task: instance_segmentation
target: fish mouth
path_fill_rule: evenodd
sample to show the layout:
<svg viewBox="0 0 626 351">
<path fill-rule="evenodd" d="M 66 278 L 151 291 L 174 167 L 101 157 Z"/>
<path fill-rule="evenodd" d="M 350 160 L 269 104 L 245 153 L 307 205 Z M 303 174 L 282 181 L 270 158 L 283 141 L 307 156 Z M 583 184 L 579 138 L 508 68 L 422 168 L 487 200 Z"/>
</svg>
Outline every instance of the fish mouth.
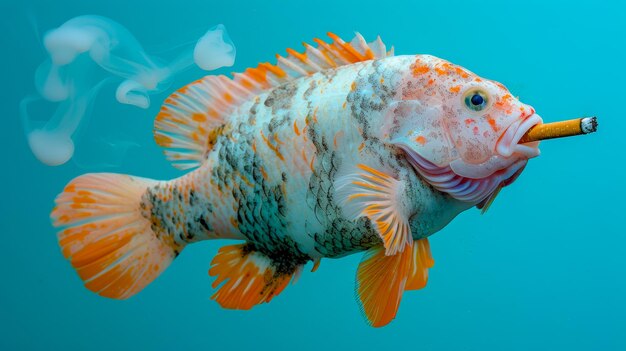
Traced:
<svg viewBox="0 0 626 351">
<path fill-rule="evenodd" d="M 540 152 L 538 147 L 539 143 L 535 142 L 520 144 L 519 142 L 525 133 L 537 124 L 542 123 L 542 119 L 531 108 L 531 113 L 526 116 L 522 116 L 505 129 L 496 142 L 493 153 L 488 159 L 480 163 L 470 163 L 461 158 L 457 158 L 449 163 L 449 167 L 457 174 L 464 177 L 475 179 L 486 178 L 500 171 L 505 171 L 514 165 L 518 160 L 526 160 L 538 156 Z"/>
<path fill-rule="evenodd" d="M 439 166 L 422 157 L 418 152 L 407 147 L 402 147 L 410 164 L 419 175 L 436 189 L 446 193 L 457 200 L 474 204 L 478 204 L 485 200 L 500 187 L 507 186 L 514 182 L 524 169 L 529 159 L 539 155 L 538 142 L 520 144 L 519 142 L 523 135 L 536 125 L 542 123 L 542 118 L 531 109 L 531 113 L 527 116 L 523 116 L 507 127 L 498 140 L 495 147 L 495 154 L 487 162 L 480 164 L 469 164 L 460 159 L 453 161 L 448 166 Z"/>
<path fill-rule="evenodd" d="M 417 173 L 437 190 L 444 192 L 458 200 L 474 204 L 478 204 L 487 199 L 497 188 L 508 185 L 515 181 L 525 167 L 529 159 L 539 155 L 538 142 L 518 144 L 523 135 L 535 125 L 542 123 L 542 119 L 531 108 L 531 113 L 527 116 L 519 119 L 509 126 L 503 133 L 498 140 L 495 147 L 496 154 L 488 161 L 482 164 L 468 164 L 459 159 L 452 162 L 447 166 L 437 166 L 409 148 L 404 149 L 409 162 Z"/>
<path fill-rule="evenodd" d="M 457 200 L 474 204 L 478 204 L 486 199 L 500 186 L 506 186 L 513 182 L 522 172 L 527 163 L 527 159 L 521 158 L 483 178 L 471 178 L 457 174 L 450 166 L 438 166 L 427 160 L 412 150 L 406 148 L 404 150 L 408 160 L 412 167 L 422 178 L 436 189 L 449 195 Z"/>
<path fill-rule="evenodd" d="M 516 153 L 522 155 L 528 159 L 533 158 L 539 155 L 538 142 L 520 144 L 519 142 L 523 135 L 527 133 L 531 128 L 538 124 L 543 123 L 542 118 L 533 111 L 527 116 L 516 121 L 507 128 L 497 141 L 495 149 L 498 154 L 503 157 L 509 157 Z"/>
</svg>

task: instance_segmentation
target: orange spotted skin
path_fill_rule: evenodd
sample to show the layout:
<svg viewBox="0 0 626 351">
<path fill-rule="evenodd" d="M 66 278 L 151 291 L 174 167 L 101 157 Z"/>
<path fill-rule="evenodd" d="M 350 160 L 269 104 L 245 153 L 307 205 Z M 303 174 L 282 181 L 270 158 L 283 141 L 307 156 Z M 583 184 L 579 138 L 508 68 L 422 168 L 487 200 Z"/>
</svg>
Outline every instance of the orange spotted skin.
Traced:
<svg viewBox="0 0 626 351">
<path fill-rule="evenodd" d="M 441 228 L 459 212 L 472 205 L 458 203 L 423 182 L 407 162 L 401 150 L 385 142 L 385 124 L 396 103 L 410 96 L 434 93 L 421 88 L 411 90 L 407 78 L 444 74 L 435 72 L 429 59 L 415 69 L 416 56 L 401 56 L 355 63 L 313 74 L 270 89 L 241 104 L 232 112 L 201 167 L 154 193 L 177 193 L 170 198 L 181 198 L 182 202 L 168 207 L 171 218 L 161 218 L 161 222 L 176 222 L 177 226 L 165 225 L 181 243 L 216 238 L 245 239 L 266 255 L 290 260 L 298 264 L 322 257 L 339 257 L 380 245 L 381 241 L 373 227 L 366 220 L 353 221 L 344 217 L 339 205 L 333 196 L 335 179 L 352 165 L 363 164 L 395 170 L 394 176 L 409 184 L 408 198 L 420 205 L 421 216 L 416 217 L 411 224 L 413 234 L 418 238 L 426 237 Z M 462 77 L 467 73 L 445 64 L 445 77 Z M 422 136 L 415 141 L 423 145 L 428 142 L 428 137 Z"/>
<path fill-rule="evenodd" d="M 205 116 L 192 115 L 191 119 L 208 147 L 198 169 L 175 181 L 150 190 L 146 203 L 158 202 L 149 218 L 179 244 L 217 238 L 245 239 L 269 257 L 283 257 L 298 264 L 323 257 L 339 257 L 380 245 L 381 241 L 374 228 L 365 220 L 353 221 L 346 218 L 334 196 L 334 183 L 339 175 L 360 164 L 391 171 L 393 177 L 407 184 L 406 201 L 417 204 L 415 211 L 421 215 L 411 217 L 411 232 L 415 239 L 424 238 L 443 228 L 455 215 L 477 203 L 459 201 L 433 188 L 419 176 L 407 161 L 403 148 L 397 146 L 396 140 L 404 138 L 403 146 L 423 151 L 433 163 L 442 164 L 457 158 L 471 161 L 482 160 L 493 152 L 490 142 L 494 143 L 513 119 L 526 117 L 533 108 L 518 107 L 517 102 L 501 84 L 483 79 L 461 67 L 429 55 L 398 56 L 367 60 L 367 56 L 340 45 L 335 51 L 350 63 L 308 74 L 272 87 L 272 82 L 287 75 L 279 66 L 264 64 L 246 71 L 245 75 L 235 75 L 239 88 L 232 87 L 233 93 L 217 93 L 216 103 L 210 106 Z M 494 90 L 491 115 L 481 116 L 464 112 L 461 103 L 465 94 L 474 87 L 487 85 Z M 157 123 L 176 123 L 176 100 L 170 100 L 157 119 Z M 308 62 L 308 56 L 288 49 L 292 62 Z M 429 117 L 433 105 L 445 121 L 445 128 Z M 162 133 L 155 133 L 158 142 L 164 146 L 177 147 Z M 237 91 L 242 87 L 249 90 L 264 89 L 244 99 Z M 216 123 L 221 115 L 225 123 L 214 128 L 202 128 L 202 123 Z M 472 139 L 450 139 L 455 135 L 470 135 Z M 221 78 L 223 87 L 233 84 Z M 168 154 L 175 160 L 182 155 Z M 234 100 L 238 104 L 228 111 Z M 504 121 L 500 115 L 512 117 Z M 194 132 L 186 137 L 194 140 Z"/>
</svg>

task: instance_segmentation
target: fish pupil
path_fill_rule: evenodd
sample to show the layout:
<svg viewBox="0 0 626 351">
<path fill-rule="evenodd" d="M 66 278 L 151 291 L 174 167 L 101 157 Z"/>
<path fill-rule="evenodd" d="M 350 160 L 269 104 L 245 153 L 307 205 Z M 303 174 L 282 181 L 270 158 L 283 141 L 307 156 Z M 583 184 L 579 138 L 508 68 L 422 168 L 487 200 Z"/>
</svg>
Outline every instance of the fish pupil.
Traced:
<svg viewBox="0 0 626 351">
<path fill-rule="evenodd" d="M 471 101 L 472 105 L 477 106 L 483 104 L 484 100 L 482 96 L 478 94 L 474 94 L 471 98 Z"/>
</svg>

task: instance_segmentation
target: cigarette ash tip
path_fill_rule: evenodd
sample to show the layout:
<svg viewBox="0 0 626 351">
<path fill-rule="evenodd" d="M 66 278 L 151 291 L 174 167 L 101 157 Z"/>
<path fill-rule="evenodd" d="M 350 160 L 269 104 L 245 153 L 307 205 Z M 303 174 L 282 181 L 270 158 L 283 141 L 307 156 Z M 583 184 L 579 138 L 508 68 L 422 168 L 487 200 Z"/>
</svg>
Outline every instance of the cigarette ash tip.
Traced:
<svg viewBox="0 0 626 351">
<path fill-rule="evenodd" d="M 597 131 L 598 122 L 596 117 L 586 117 L 588 118 L 583 118 L 581 121 L 581 129 L 584 134 L 592 133 Z"/>
</svg>

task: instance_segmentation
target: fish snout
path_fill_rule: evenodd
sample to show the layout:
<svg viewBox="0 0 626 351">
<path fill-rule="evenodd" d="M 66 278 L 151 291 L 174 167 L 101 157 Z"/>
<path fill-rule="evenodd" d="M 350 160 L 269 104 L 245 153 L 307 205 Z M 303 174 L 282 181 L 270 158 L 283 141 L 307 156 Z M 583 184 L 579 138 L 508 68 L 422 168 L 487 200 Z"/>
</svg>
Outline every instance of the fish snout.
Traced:
<svg viewBox="0 0 626 351">
<path fill-rule="evenodd" d="M 534 126 L 543 122 L 542 118 L 536 114 L 534 109 L 530 106 L 528 115 L 523 113 L 516 121 L 506 128 L 496 143 L 496 152 L 503 157 L 510 157 L 514 154 L 518 154 L 528 159 L 535 157 L 539 155 L 538 142 L 534 142 L 521 144 L 519 142 L 523 135 L 527 133 Z"/>
</svg>

